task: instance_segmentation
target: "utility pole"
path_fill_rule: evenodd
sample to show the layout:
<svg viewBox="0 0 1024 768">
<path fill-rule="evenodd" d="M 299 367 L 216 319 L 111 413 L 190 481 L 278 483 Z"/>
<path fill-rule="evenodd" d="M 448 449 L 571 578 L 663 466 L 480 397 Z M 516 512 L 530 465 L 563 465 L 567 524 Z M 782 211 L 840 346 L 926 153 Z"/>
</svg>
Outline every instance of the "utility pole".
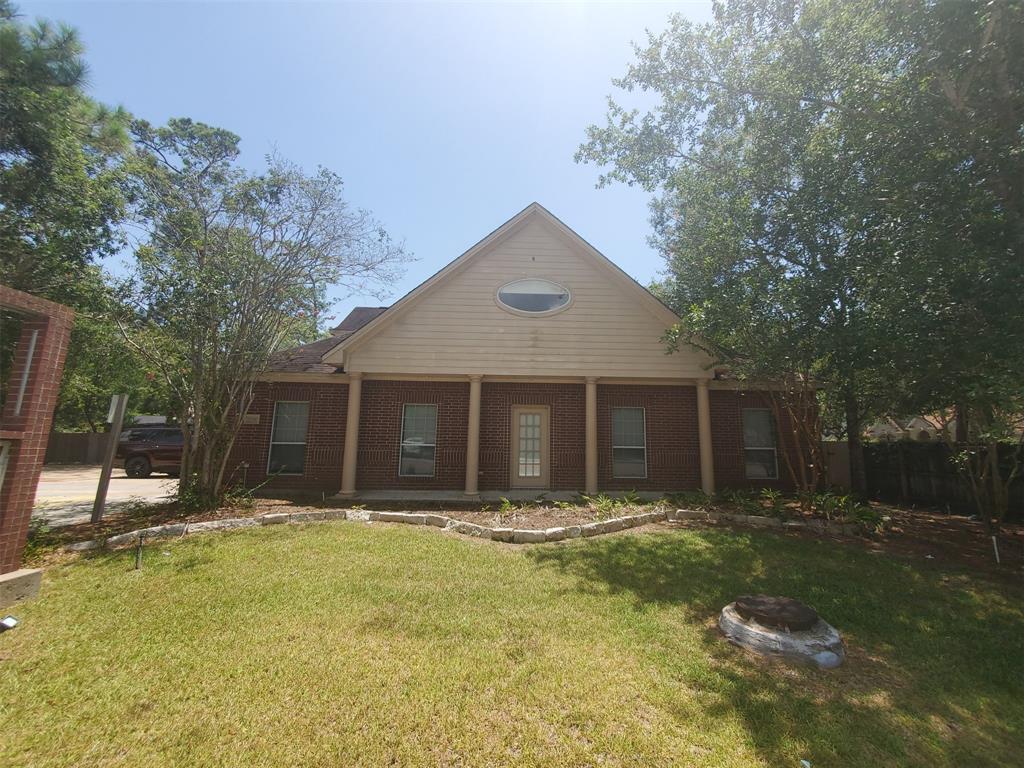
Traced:
<svg viewBox="0 0 1024 768">
<path fill-rule="evenodd" d="M 116 394 L 112 397 L 108 420 L 111 425 L 106 454 L 99 481 L 91 518 L 91 523 L 97 523 L 102 519 L 110 480 L 119 439 L 127 404 L 127 394 Z"/>
</svg>

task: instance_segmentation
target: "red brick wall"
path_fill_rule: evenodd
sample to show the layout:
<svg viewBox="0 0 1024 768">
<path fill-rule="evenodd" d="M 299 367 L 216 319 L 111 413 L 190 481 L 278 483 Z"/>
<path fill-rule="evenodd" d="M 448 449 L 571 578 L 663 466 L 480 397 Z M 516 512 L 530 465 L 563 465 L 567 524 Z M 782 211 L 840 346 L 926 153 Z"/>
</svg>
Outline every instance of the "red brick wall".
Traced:
<svg viewBox="0 0 1024 768">
<path fill-rule="evenodd" d="M 356 488 L 360 490 L 404 489 L 413 490 L 462 490 L 465 482 L 465 454 L 469 382 L 385 381 L 363 380 Z M 599 486 L 601 490 L 683 490 L 700 488 L 699 451 L 695 388 L 678 386 L 598 385 Z M 547 405 L 551 413 L 551 489 L 582 491 L 585 479 L 585 385 L 483 382 L 481 387 L 480 490 L 507 490 L 510 486 L 510 430 L 512 405 Z M 260 383 L 251 411 L 260 415 L 260 424 L 241 427 L 228 468 L 241 481 L 240 462 L 248 462 L 247 483 L 250 488 L 265 481 L 274 403 L 280 399 L 311 402 L 305 475 L 272 477 L 266 489 L 334 494 L 340 486 L 348 384 Z M 793 487 L 780 451 L 778 481 L 746 480 L 744 468 L 741 417 L 743 407 L 771 407 L 766 393 L 711 390 L 710 396 L 716 487 Z M 402 410 L 405 403 L 429 403 L 438 405 L 438 427 L 435 477 L 405 478 L 398 476 Z M 646 417 L 648 476 L 644 479 L 612 478 L 611 409 L 615 407 L 644 407 Z M 777 426 L 780 449 L 792 446 L 792 431 L 785 417 Z"/>
<path fill-rule="evenodd" d="M 550 472 L 551 488 L 555 490 L 582 490 L 585 482 L 585 384 L 490 383 L 485 380 L 481 389 L 480 490 L 504 490 L 510 487 L 511 462 L 510 447 L 511 409 L 513 405 L 545 405 L 550 407 Z"/>
<path fill-rule="evenodd" d="M 599 385 L 597 395 L 599 460 L 599 488 L 603 490 L 679 490 L 700 488 L 699 449 L 696 397 L 695 387 L 667 386 Z M 619 407 L 645 407 L 647 454 L 647 478 L 614 478 L 612 468 L 612 442 L 611 409 Z"/>
<path fill-rule="evenodd" d="M 0 306 L 22 313 L 21 332 L 10 369 L 3 372 L 8 384 L 7 397 L 0 420 L 0 437 L 10 443 L 7 468 L 0 491 L 0 574 L 19 569 L 26 541 L 34 498 L 42 467 L 73 320 L 73 313 L 69 308 L 0 285 Z M 29 372 L 19 414 L 15 414 L 22 376 L 27 363 Z M 33 331 L 37 333 L 30 361 L 28 352 Z M 6 323 L 3 332 L 12 333 L 15 325 Z"/>
<path fill-rule="evenodd" d="M 249 413 L 259 415 L 259 425 L 243 425 L 236 439 L 228 464 L 228 472 L 232 482 L 241 483 L 244 475 L 246 487 L 253 488 L 267 480 L 267 468 L 275 401 L 306 401 L 310 403 L 305 470 L 303 475 L 279 475 L 270 479 L 263 488 L 305 493 L 334 495 L 340 488 L 348 388 L 347 383 L 324 383 L 262 382 L 257 385 L 255 397 Z M 244 462 L 249 463 L 246 471 L 240 465 Z"/>
<path fill-rule="evenodd" d="M 778 480 L 748 480 L 745 475 L 741 412 L 743 408 L 771 408 L 770 396 L 764 392 L 721 390 L 711 390 L 710 397 L 712 436 L 716 485 L 718 489 L 731 488 L 755 488 L 772 487 L 791 491 L 794 486 L 782 452 L 788 450 L 792 460 L 798 459 L 794 449 L 792 426 L 785 414 L 776 424 L 778 472 Z"/>
<path fill-rule="evenodd" d="M 391 381 L 367 380 L 362 385 L 359 445 L 356 484 L 357 490 L 403 489 L 427 490 L 460 490 L 465 488 L 465 470 L 469 390 L 469 382 Z M 435 452 L 435 473 L 433 477 L 399 477 L 399 461 L 404 404 L 433 404 L 437 406 L 437 446 Z"/>
</svg>

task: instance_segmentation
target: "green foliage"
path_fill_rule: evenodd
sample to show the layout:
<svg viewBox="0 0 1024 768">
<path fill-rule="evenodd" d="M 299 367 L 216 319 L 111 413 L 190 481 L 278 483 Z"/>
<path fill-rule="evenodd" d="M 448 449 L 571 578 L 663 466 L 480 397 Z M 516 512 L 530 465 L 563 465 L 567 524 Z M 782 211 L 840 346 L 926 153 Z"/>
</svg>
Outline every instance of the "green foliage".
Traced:
<svg viewBox="0 0 1024 768">
<path fill-rule="evenodd" d="M 666 258 L 669 274 L 658 290 L 685 321 L 667 335 L 669 343 L 699 345 L 740 378 L 821 382 L 821 405 L 833 431 L 848 436 L 855 487 L 863 480 L 858 439 L 865 420 L 885 412 L 926 412 L 958 403 L 986 425 L 998 414 L 1019 413 L 1024 389 L 1024 259 L 1024 153 L 1020 153 L 1020 106 L 1024 88 L 1024 9 L 1019 1 L 914 3 L 867 0 L 816 0 L 800 3 L 737 0 L 716 5 L 714 21 L 696 26 L 677 15 L 664 33 L 652 35 L 618 84 L 626 96 L 643 91 L 655 105 L 643 111 L 612 101 L 605 126 L 592 126 L 576 159 L 608 166 L 600 182 L 623 181 L 657 193 L 653 206 L 654 240 Z"/>
<path fill-rule="evenodd" d="M 618 501 L 604 493 L 601 493 L 595 496 L 581 495 L 582 502 L 589 507 L 594 513 L 597 520 L 602 520 L 613 517 L 619 505 Z"/>
<path fill-rule="evenodd" d="M 127 146 L 125 130 L 128 117 L 121 109 L 112 111 L 93 102 L 84 93 L 86 70 L 83 49 L 74 30 L 42 21 L 29 25 L 20 21 L 12 4 L 0 4 L 0 253 L 0 283 L 76 307 L 79 299 L 79 280 L 94 257 L 114 253 L 121 240 L 116 227 L 124 212 L 120 155 Z"/>
<path fill-rule="evenodd" d="M 310 174 L 274 156 L 262 175 L 251 174 L 238 165 L 239 138 L 231 132 L 187 119 L 175 119 L 160 128 L 138 120 L 130 127 L 137 151 L 131 166 L 133 214 L 149 236 L 136 252 L 135 271 L 125 288 L 132 298 L 133 312 L 123 320 L 129 344 L 153 367 L 181 406 L 179 420 L 185 432 L 180 497 L 205 508 L 219 503 L 229 451 L 253 396 L 253 385 L 275 351 L 299 339 L 311 340 L 327 305 L 324 292 L 330 284 L 366 290 L 375 285 L 381 290 L 392 282 L 407 254 L 366 211 L 354 209 L 343 199 L 341 178 L 323 167 Z"/>
<path fill-rule="evenodd" d="M 786 517 L 785 502 L 785 497 L 783 493 L 777 489 L 763 488 L 760 494 L 761 501 L 767 504 L 770 512 L 774 516 L 778 518 L 782 518 Z"/>
<path fill-rule="evenodd" d="M 702 490 L 688 491 L 671 494 L 667 499 L 670 504 L 678 508 L 688 509 L 698 511 L 706 510 L 714 507 L 715 501 L 715 497 L 706 493 Z"/>
</svg>

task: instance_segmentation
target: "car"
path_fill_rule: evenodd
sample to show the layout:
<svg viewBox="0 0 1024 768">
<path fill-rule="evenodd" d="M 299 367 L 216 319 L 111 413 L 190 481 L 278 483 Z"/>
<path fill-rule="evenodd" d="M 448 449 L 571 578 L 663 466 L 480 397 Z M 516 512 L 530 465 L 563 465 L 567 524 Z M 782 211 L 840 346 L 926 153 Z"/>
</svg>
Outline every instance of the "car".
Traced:
<svg viewBox="0 0 1024 768">
<path fill-rule="evenodd" d="M 174 477 L 179 474 L 184 440 L 182 430 L 176 427 L 146 427 L 128 427 L 121 432 L 115 456 L 115 466 L 124 469 L 127 476 L 133 478 L 147 478 L 154 472 L 162 472 Z"/>
</svg>

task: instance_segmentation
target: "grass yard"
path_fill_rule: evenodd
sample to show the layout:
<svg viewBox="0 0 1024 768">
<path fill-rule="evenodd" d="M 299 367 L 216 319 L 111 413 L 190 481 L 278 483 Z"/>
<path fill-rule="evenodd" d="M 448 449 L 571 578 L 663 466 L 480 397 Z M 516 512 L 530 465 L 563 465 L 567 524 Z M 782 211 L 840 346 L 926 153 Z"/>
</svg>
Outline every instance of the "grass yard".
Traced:
<svg viewBox="0 0 1024 768">
<path fill-rule="evenodd" d="M 350 523 L 273 527 L 147 545 L 143 571 L 134 572 L 132 550 L 50 567 L 41 598 L 16 608 L 23 626 L 0 637 L 0 764 L 13 766 L 570 765 L 800 766 L 951 766 L 1019 765 L 1024 746 L 1024 596 L 1018 587 L 823 541 L 757 532 L 683 530 L 610 536 L 558 545 L 514 547 L 464 539 L 421 528 Z M 718 610 L 737 595 L 755 590 L 805 599 L 843 632 L 850 652 L 846 666 L 829 674 L 767 662 L 725 644 L 713 629 Z"/>
</svg>

